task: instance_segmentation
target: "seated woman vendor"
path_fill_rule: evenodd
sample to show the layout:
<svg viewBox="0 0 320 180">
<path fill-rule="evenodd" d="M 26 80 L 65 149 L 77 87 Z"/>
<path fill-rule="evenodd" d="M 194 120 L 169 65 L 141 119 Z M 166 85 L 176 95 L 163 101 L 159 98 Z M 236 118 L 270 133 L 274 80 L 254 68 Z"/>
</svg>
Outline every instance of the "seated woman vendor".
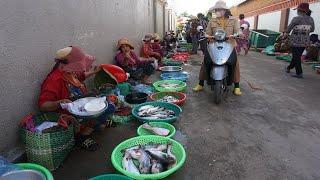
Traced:
<svg viewBox="0 0 320 180">
<path fill-rule="evenodd" d="M 153 37 L 151 41 L 151 46 L 153 51 L 159 53 L 162 59 L 163 56 L 163 53 L 161 45 L 161 39 L 159 35 L 160 34 L 155 33 L 153 36 Z"/>
<path fill-rule="evenodd" d="M 59 50 L 57 53 L 57 57 L 55 66 L 45 79 L 41 87 L 40 98 L 39 96 L 38 104 L 41 111 L 47 112 L 51 112 L 53 111 L 63 113 L 68 113 L 61 109 L 60 103 L 67 103 L 77 99 L 84 96 L 87 92 L 86 87 L 83 82 L 86 78 L 98 72 L 100 69 L 96 67 L 92 68 L 92 64 L 95 59 L 94 57 L 84 53 L 82 49 L 76 46 L 72 46 Z M 88 137 L 93 131 L 94 126 L 96 121 L 90 122 L 86 124 L 80 126 L 80 131 L 77 135 L 78 144 L 84 148 L 91 151 L 97 150 L 98 144 Z"/>
<path fill-rule="evenodd" d="M 152 83 L 148 80 L 150 75 L 154 72 L 154 68 L 152 64 L 155 61 L 151 58 L 139 58 L 133 50 L 134 48 L 130 42 L 127 38 L 123 38 L 118 41 L 118 46 L 119 51 L 116 56 L 115 59 L 117 64 L 127 72 L 128 72 L 133 79 L 142 81 L 142 83 L 148 84 Z"/>
<path fill-rule="evenodd" d="M 161 58 L 162 60 L 161 54 L 159 52 L 155 52 L 152 47 L 153 41 L 154 41 L 153 38 L 154 38 L 152 34 L 149 34 L 145 35 L 145 36 L 143 40 L 143 44 L 141 48 L 140 56 L 144 58 L 154 58 L 158 60 L 159 62 L 160 64 L 161 62 Z"/>
</svg>

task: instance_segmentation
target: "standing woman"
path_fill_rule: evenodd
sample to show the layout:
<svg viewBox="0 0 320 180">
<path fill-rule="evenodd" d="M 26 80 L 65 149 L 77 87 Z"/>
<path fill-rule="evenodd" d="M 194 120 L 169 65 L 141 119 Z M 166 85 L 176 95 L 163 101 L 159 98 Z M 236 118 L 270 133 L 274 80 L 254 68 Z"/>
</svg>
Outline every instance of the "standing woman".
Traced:
<svg viewBox="0 0 320 180">
<path fill-rule="evenodd" d="M 241 49 L 244 49 L 245 53 L 245 55 L 247 55 L 249 48 L 249 35 L 250 31 L 249 30 L 250 26 L 249 22 L 244 19 L 245 18 L 244 14 L 240 14 L 239 16 L 240 22 L 240 27 L 242 31 L 243 37 L 238 39 L 237 40 L 237 53 L 239 54 L 241 51 Z"/>
<path fill-rule="evenodd" d="M 229 37 L 233 36 L 234 34 L 238 34 L 240 30 L 240 26 L 238 20 L 228 14 L 228 9 L 225 2 L 221 0 L 216 2 L 215 6 L 211 8 L 215 13 L 216 17 L 211 19 L 207 26 L 206 33 L 209 36 L 213 36 L 216 30 L 221 28 L 226 32 Z M 232 53 L 229 58 L 231 59 L 232 64 L 229 64 L 228 73 L 229 77 L 232 77 L 228 81 L 228 85 L 234 83 L 234 89 L 233 93 L 238 96 L 242 94 L 239 86 L 240 80 L 240 67 L 235 48 L 237 43 L 236 43 L 235 39 L 231 38 L 230 37 L 229 42 L 233 45 L 234 49 Z M 207 61 L 205 55 L 205 59 L 202 64 L 199 75 L 199 84 L 192 89 L 197 92 L 203 90 L 204 82 L 206 80 L 208 81 L 210 77 L 209 73 L 210 73 L 208 68 Z"/>
<path fill-rule="evenodd" d="M 291 69 L 295 68 L 296 70 L 296 74 L 293 74 L 292 77 L 301 78 L 303 78 L 303 73 L 301 63 L 301 57 L 305 48 L 310 45 L 310 41 L 309 34 L 314 31 L 315 27 L 313 18 L 307 15 L 308 12 L 310 12 L 309 5 L 308 3 L 301 3 L 297 8 L 297 12 L 298 16 L 294 17 L 291 22 L 287 28 L 286 33 L 289 34 L 291 33 L 290 38 L 290 43 L 292 54 L 292 60 L 290 64 L 286 69 L 286 72 L 289 73 Z"/>
</svg>

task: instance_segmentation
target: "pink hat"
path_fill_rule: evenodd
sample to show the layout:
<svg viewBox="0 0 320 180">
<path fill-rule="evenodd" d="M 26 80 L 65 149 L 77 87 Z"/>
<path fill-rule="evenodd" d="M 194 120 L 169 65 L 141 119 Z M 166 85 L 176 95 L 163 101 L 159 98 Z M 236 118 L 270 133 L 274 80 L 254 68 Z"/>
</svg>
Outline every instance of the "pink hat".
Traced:
<svg viewBox="0 0 320 180">
<path fill-rule="evenodd" d="M 95 57 L 90 55 L 86 54 L 85 53 L 80 47 L 76 46 L 69 46 L 72 48 L 70 52 L 71 53 L 66 54 L 66 56 L 64 57 L 59 57 L 66 60 L 67 62 L 67 64 L 63 65 L 63 70 L 69 72 L 83 72 L 89 70 L 95 60 Z"/>
</svg>

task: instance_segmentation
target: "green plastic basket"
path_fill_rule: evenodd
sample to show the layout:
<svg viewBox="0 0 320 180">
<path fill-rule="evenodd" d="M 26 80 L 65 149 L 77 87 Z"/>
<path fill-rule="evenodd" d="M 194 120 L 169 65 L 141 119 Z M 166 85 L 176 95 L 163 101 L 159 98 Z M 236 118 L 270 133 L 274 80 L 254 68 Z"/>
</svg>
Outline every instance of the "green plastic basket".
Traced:
<svg viewBox="0 0 320 180">
<path fill-rule="evenodd" d="M 148 136 L 141 136 L 129 139 L 119 144 L 113 151 L 111 157 L 112 163 L 116 170 L 117 170 L 127 176 L 131 177 L 131 178 L 140 180 L 147 179 L 162 179 L 167 177 L 175 172 L 183 166 L 185 162 L 186 158 L 186 153 L 182 145 L 176 141 L 166 137 L 156 136 L 150 135 Z M 172 147 L 172 151 L 175 156 L 176 156 L 177 160 L 177 165 L 173 167 L 173 168 L 161 173 L 155 174 L 140 174 L 131 173 L 123 169 L 122 166 L 123 153 L 122 152 L 124 149 L 139 145 L 146 145 L 150 143 L 169 143 L 167 142 L 171 141 L 173 145 Z"/>
<path fill-rule="evenodd" d="M 20 164 L 15 164 L 22 169 L 35 170 L 42 173 L 46 178 L 46 180 L 52 180 L 54 179 L 52 175 L 49 170 L 42 166 L 37 164 L 29 163 L 18 163 Z"/>
<path fill-rule="evenodd" d="M 170 130 L 170 132 L 168 136 L 165 137 L 171 138 L 175 135 L 176 131 L 175 127 L 172 125 L 168 123 L 160 122 L 150 122 L 149 124 L 152 126 L 164 128 Z M 155 135 L 154 133 L 150 132 L 150 131 L 143 128 L 142 126 L 143 125 L 139 126 L 137 130 L 137 134 L 140 136 L 151 135 Z"/>
<path fill-rule="evenodd" d="M 110 118 L 113 122 L 118 123 L 127 123 L 133 120 L 134 118 L 135 117 L 131 115 L 127 116 L 123 116 L 114 115 L 110 116 Z"/>
<path fill-rule="evenodd" d="M 185 82 L 177 80 L 160 80 L 162 81 L 158 81 L 153 84 L 154 87 L 157 91 L 162 92 L 184 92 L 187 86 L 187 84 Z M 163 84 L 177 84 L 180 86 L 176 88 L 164 88 L 160 86 Z"/>
<path fill-rule="evenodd" d="M 171 123 L 177 120 L 182 111 L 182 109 L 178 106 L 174 104 L 162 102 L 152 101 L 154 102 L 148 102 L 135 106 L 132 110 L 132 115 L 141 122 L 162 122 Z M 157 119 L 159 120 L 150 119 L 138 116 L 138 111 L 142 106 L 146 106 L 145 105 L 159 106 L 171 110 L 175 112 L 175 117 L 164 119 Z"/>
<path fill-rule="evenodd" d="M 102 175 L 95 177 L 88 179 L 90 180 L 132 180 L 132 179 L 126 176 L 121 175 L 117 174 L 104 174 L 106 175 Z"/>
<path fill-rule="evenodd" d="M 72 149 L 75 143 L 74 136 L 74 132 L 73 125 L 69 125 L 67 129 L 51 133 L 38 133 L 32 132 L 23 128 L 20 129 L 20 134 L 22 139 L 26 144 L 26 152 L 29 163 L 30 162 L 42 165 L 50 170 L 54 170 L 60 166 Z M 57 122 L 60 116 L 58 113 L 40 113 L 34 116 L 34 121 L 35 125 L 38 125 L 45 121 Z"/>
</svg>

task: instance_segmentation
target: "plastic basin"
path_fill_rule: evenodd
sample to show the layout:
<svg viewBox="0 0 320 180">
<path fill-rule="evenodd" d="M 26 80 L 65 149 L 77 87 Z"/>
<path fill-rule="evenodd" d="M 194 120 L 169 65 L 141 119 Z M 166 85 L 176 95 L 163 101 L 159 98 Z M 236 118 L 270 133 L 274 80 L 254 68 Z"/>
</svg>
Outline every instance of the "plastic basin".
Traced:
<svg viewBox="0 0 320 180">
<path fill-rule="evenodd" d="M 132 179 L 126 176 L 121 175 L 117 174 L 104 174 L 106 175 L 102 175 L 90 178 L 89 180 L 132 180 Z"/>
<path fill-rule="evenodd" d="M 175 135 L 176 131 L 175 127 L 172 125 L 168 123 L 160 122 L 151 122 L 149 123 L 151 126 L 164 128 L 170 130 L 170 132 L 168 136 L 165 137 L 171 138 Z M 143 128 L 142 125 L 140 125 L 137 130 L 137 134 L 140 136 L 151 135 L 155 135 L 154 133 L 150 132 L 150 131 Z"/>
<path fill-rule="evenodd" d="M 154 87 L 157 91 L 162 92 L 181 92 L 185 91 L 185 90 L 187 86 L 188 85 L 184 82 L 179 80 L 160 80 L 162 81 L 158 81 L 153 84 Z M 177 84 L 177 87 L 173 88 L 168 87 L 168 89 L 162 86 L 166 84 Z"/>
<path fill-rule="evenodd" d="M 154 102 L 148 102 L 135 106 L 132 110 L 132 115 L 141 122 L 164 122 L 171 123 L 177 120 L 182 111 L 182 109 L 178 106 L 177 105 L 163 102 L 152 101 Z M 141 107 L 146 105 L 159 106 L 171 110 L 175 112 L 175 116 L 170 118 L 164 119 L 149 119 L 146 117 L 142 117 L 138 116 L 138 112 Z"/>
<path fill-rule="evenodd" d="M 147 135 L 149 136 L 141 136 L 129 139 L 119 144 L 113 151 L 111 157 L 112 163 L 116 170 L 117 170 L 123 174 L 134 179 L 142 180 L 147 179 L 161 179 L 165 178 L 169 176 L 178 170 L 184 165 L 186 158 L 186 153 L 182 145 L 176 141 L 166 137 L 157 136 L 151 135 Z M 177 164 L 173 168 L 163 172 L 156 174 L 139 174 L 131 173 L 127 171 L 122 168 L 123 150 L 137 145 L 144 145 L 152 143 L 167 143 L 171 141 L 172 143 L 172 151 L 175 156 L 176 156 L 177 160 Z"/>
<path fill-rule="evenodd" d="M 188 80 L 189 76 L 190 75 L 184 72 L 171 72 L 169 73 L 162 73 L 160 76 L 162 80 L 177 80 L 184 81 L 184 82 Z"/>
<path fill-rule="evenodd" d="M 154 93 L 150 95 L 150 99 L 154 101 L 159 101 L 157 100 L 161 99 L 166 96 L 172 96 L 178 99 L 178 101 L 174 102 L 174 104 L 179 105 L 179 106 L 184 104 L 186 99 L 186 95 L 185 93 L 177 92 L 156 92 L 158 93 Z"/>
<path fill-rule="evenodd" d="M 35 170 L 42 173 L 46 178 L 46 180 L 52 180 L 54 179 L 50 171 L 44 167 L 40 165 L 31 163 L 20 163 L 15 165 L 19 166 L 22 170 L 23 169 Z"/>
</svg>

